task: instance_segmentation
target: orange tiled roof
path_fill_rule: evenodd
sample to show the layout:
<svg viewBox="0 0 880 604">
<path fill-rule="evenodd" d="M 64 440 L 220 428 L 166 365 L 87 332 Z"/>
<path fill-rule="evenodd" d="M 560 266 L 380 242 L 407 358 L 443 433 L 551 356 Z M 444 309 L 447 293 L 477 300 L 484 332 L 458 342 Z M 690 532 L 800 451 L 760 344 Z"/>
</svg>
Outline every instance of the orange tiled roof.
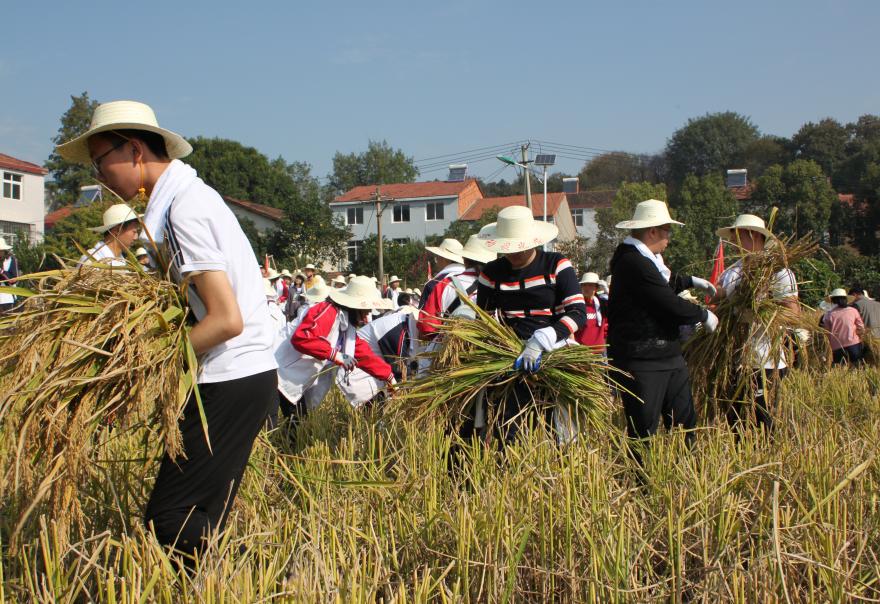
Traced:
<svg viewBox="0 0 880 604">
<path fill-rule="evenodd" d="M 44 216 L 44 229 L 52 229 L 57 222 L 69 216 L 74 212 L 75 208 L 73 205 L 68 205 L 49 213 Z"/>
<path fill-rule="evenodd" d="M 229 203 L 246 209 L 254 213 L 277 221 L 282 219 L 284 215 L 283 210 L 269 206 L 248 201 L 238 199 L 227 196 L 223 196 L 223 199 Z"/>
<path fill-rule="evenodd" d="M 4 168 L 21 172 L 39 175 L 45 175 L 49 172 L 42 167 L 33 163 L 24 161 L 5 154 L 0 153 L 0 168 Z"/>
<path fill-rule="evenodd" d="M 395 199 L 403 199 L 458 196 L 463 190 L 477 183 L 475 179 L 468 179 L 461 182 L 447 182 L 441 181 L 389 184 L 379 185 L 381 195 L 391 197 Z M 333 203 L 360 201 L 369 201 L 375 194 L 377 185 L 365 185 L 356 187 L 334 199 Z"/>
<path fill-rule="evenodd" d="M 526 206 L 525 195 L 517 195 L 518 196 L 494 197 L 482 198 L 471 205 L 460 218 L 461 220 L 472 221 L 478 220 L 484 212 L 495 207 L 502 209 L 506 207 L 518 205 Z M 566 198 L 566 193 L 547 193 L 547 216 L 555 216 L 561 204 Z M 532 193 L 533 213 L 534 217 L 543 217 L 543 193 Z"/>
</svg>

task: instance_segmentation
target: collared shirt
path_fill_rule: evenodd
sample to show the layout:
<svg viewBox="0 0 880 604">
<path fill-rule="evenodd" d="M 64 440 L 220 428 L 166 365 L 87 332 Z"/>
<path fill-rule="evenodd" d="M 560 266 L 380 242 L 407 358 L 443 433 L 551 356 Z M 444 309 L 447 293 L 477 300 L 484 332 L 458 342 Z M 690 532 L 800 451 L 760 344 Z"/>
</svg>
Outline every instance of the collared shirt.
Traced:
<svg viewBox="0 0 880 604">
<path fill-rule="evenodd" d="M 107 264 L 111 266 L 125 266 L 126 262 L 121 256 L 115 254 L 110 247 L 105 241 L 100 241 L 86 252 L 78 261 L 77 266 L 82 266 L 86 264 L 98 263 Z"/>
</svg>

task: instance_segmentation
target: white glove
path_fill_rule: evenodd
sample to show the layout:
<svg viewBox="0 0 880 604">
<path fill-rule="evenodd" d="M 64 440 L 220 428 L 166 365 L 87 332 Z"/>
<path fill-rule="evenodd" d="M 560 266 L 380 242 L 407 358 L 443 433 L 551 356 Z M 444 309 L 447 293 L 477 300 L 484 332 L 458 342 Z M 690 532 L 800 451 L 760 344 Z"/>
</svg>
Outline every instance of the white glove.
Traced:
<svg viewBox="0 0 880 604">
<path fill-rule="evenodd" d="M 705 279 L 696 276 L 692 276 L 693 287 L 700 289 L 706 292 L 710 297 L 714 297 L 717 292 L 716 287 L 712 283 Z"/>
<path fill-rule="evenodd" d="M 802 343 L 805 344 L 809 342 L 811 338 L 810 332 L 806 329 L 801 328 L 797 328 L 793 330 L 793 331 L 798 340 Z"/>
<path fill-rule="evenodd" d="M 528 373 L 534 373 L 538 371 L 540 367 L 540 362 L 543 350 L 537 343 L 530 339 L 526 344 L 522 352 L 513 365 L 514 370 L 522 370 Z"/>
<path fill-rule="evenodd" d="M 542 351 L 548 352 L 554 349 L 557 339 L 557 333 L 553 327 L 547 327 L 534 331 L 529 341 L 540 347 Z"/>
<path fill-rule="evenodd" d="M 718 317 L 711 311 L 707 309 L 707 317 L 703 324 L 704 328 L 710 333 L 714 332 L 717 328 L 719 323 Z"/>
</svg>

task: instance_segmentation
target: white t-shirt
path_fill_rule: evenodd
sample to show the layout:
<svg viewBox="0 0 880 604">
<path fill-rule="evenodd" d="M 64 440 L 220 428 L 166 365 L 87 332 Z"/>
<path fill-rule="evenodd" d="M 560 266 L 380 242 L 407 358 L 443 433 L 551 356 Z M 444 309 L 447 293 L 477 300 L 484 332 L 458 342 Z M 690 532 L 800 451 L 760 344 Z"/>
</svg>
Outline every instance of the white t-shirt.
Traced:
<svg viewBox="0 0 880 604">
<path fill-rule="evenodd" d="M 216 191 L 197 178 L 180 178 L 193 169 L 175 159 L 156 183 L 153 194 L 170 195 L 173 199 L 168 210 L 163 242 L 172 261 L 172 275 L 178 283 L 188 272 L 223 271 L 229 280 L 243 318 L 243 333 L 210 349 L 199 357 L 199 383 L 214 383 L 242 378 L 278 368 L 274 356 L 274 330 L 256 257 L 236 218 Z M 205 306 L 191 283 L 187 291 L 190 305 L 197 320 L 202 320 L 206 314 Z"/>
<path fill-rule="evenodd" d="M 108 264 L 112 266 L 125 266 L 126 262 L 122 257 L 116 255 L 104 241 L 100 241 L 86 252 L 79 260 L 77 266 L 81 266 L 85 264 L 97 263 Z"/>
<path fill-rule="evenodd" d="M 13 264 L 14 257 L 10 256 L 2 260 L 2 270 L 5 272 L 11 271 Z M 0 304 L 13 304 L 15 300 L 14 296 L 11 294 L 0 293 Z M 9 283 L 2 283 L 1 285 L 10 286 L 15 284 Z"/>
<path fill-rule="evenodd" d="M 762 333 L 759 325 L 753 323 L 751 337 L 752 356 L 751 363 L 753 367 L 762 367 L 766 369 L 783 368 L 787 367 L 784 352 L 780 352 L 780 357 L 774 362 L 770 357 L 771 343 L 766 334 Z M 788 298 L 798 298 L 797 282 L 792 271 L 786 268 L 776 272 L 770 292 L 774 300 L 782 300 Z M 719 276 L 719 284 L 728 296 L 732 294 L 742 276 L 742 262 L 738 261 Z"/>
</svg>

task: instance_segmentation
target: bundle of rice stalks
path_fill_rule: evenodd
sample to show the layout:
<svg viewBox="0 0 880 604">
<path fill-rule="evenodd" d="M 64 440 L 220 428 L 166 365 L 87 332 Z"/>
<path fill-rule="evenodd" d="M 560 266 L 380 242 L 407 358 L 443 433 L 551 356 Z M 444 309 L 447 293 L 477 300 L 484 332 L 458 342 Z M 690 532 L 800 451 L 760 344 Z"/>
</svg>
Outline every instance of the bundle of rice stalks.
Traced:
<svg viewBox="0 0 880 604">
<path fill-rule="evenodd" d="M 606 358 L 589 347 L 577 345 L 568 346 L 543 354 L 539 372 L 532 374 L 512 370 L 513 365 L 524 345 L 511 328 L 498 321 L 463 296 L 463 302 L 475 311 L 476 319 L 453 318 L 444 320 L 439 330 L 440 346 L 432 355 L 432 364 L 429 375 L 404 385 L 386 405 L 386 411 L 396 418 L 426 425 L 438 420 L 449 422 L 456 428 L 473 413 L 473 407 L 478 398 L 484 396 L 487 409 L 487 426 L 491 430 L 498 417 L 496 402 L 503 401 L 517 383 L 524 382 L 529 386 L 534 407 L 541 412 L 550 407 L 561 406 L 584 427 L 588 425 L 601 430 L 611 429 L 612 401 L 610 367 Z"/>
<path fill-rule="evenodd" d="M 58 521 L 73 521 L 82 527 L 82 510 L 77 488 L 100 469 L 100 453 L 106 442 L 140 426 L 158 430 L 167 452 L 173 457 L 183 453 L 178 421 L 186 399 L 195 388 L 196 359 L 187 336 L 185 296 L 174 283 L 143 272 L 138 265 L 130 265 L 127 270 L 96 264 L 27 275 L 20 279 L 33 284 L 29 287 L 5 287 L 1 290 L 24 298 L 20 311 L 0 317 L 0 429 L 2 434 L 0 478 L 8 495 L 17 500 L 17 518 L 13 534 L 18 534 L 31 514 L 42 508 Z"/>
<path fill-rule="evenodd" d="M 811 309 L 798 303 L 798 312 L 789 309 L 773 296 L 778 272 L 816 253 L 819 245 L 809 238 L 778 240 L 761 251 L 741 255 L 741 275 L 732 294 L 721 299 L 714 311 L 720 321 L 717 329 L 711 333 L 701 329 L 684 347 L 690 373 L 695 403 L 705 405 L 706 415 L 725 414 L 732 404 L 738 402 L 751 403 L 767 377 L 773 377 L 774 370 L 759 370 L 765 361 L 779 359 L 782 355 L 791 366 L 797 356 L 799 364 L 808 366 L 823 365 L 822 346 L 826 338 L 817 332 L 818 324 Z M 812 334 L 809 343 L 800 341 L 797 331 Z M 764 394 L 772 406 L 773 391 Z"/>
<path fill-rule="evenodd" d="M 875 367 L 880 366 L 880 338 L 874 335 L 871 329 L 868 327 L 862 335 L 862 341 L 864 348 L 864 362 L 867 364 Z"/>
</svg>

